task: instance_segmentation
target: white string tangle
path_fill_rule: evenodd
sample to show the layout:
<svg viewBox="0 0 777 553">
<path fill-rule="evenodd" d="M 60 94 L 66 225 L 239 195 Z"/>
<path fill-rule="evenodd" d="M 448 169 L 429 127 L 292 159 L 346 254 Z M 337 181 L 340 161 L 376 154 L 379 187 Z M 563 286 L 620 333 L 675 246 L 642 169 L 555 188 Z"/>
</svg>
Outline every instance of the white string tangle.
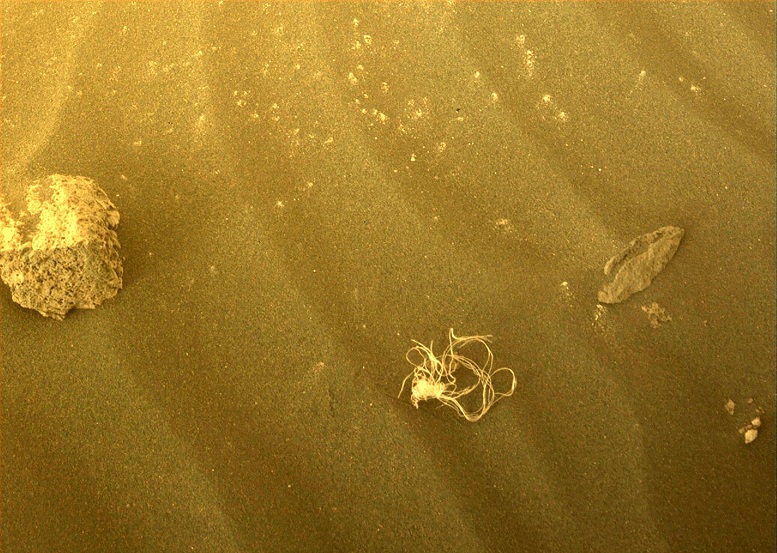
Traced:
<svg viewBox="0 0 777 553">
<path fill-rule="evenodd" d="M 516 386 L 516 377 L 511 369 L 504 367 L 493 370 L 493 354 L 488 344 L 492 336 L 485 335 L 463 336 L 457 337 L 451 327 L 449 331 L 449 344 L 439 358 L 432 352 L 433 342 L 428 347 L 413 339 L 416 345 L 407 352 L 406 359 L 415 368 L 403 381 L 399 396 L 401 396 L 408 379 L 412 378 L 411 385 L 411 403 L 417 408 L 420 401 L 435 399 L 457 411 L 459 415 L 471 422 L 476 422 L 499 400 L 513 394 Z M 483 366 L 456 351 L 471 345 L 485 347 L 486 360 Z M 499 372 L 509 372 L 512 378 L 509 391 L 503 392 L 495 391 L 492 380 Z M 458 399 L 473 392 L 480 389 L 481 399 L 480 407 L 469 412 Z M 463 388 L 458 388 L 454 373 L 461 368 L 470 371 L 476 378 L 475 382 Z"/>
</svg>

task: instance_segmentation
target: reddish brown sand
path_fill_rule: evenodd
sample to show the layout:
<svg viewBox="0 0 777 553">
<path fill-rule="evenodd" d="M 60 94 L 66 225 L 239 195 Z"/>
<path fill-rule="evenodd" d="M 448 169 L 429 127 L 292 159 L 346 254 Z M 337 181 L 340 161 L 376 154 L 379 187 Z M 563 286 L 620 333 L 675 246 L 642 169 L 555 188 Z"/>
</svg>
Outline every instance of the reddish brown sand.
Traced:
<svg viewBox="0 0 777 553">
<path fill-rule="evenodd" d="M 7 197 L 18 198 L 29 179 L 55 173 L 91 176 L 120 209 L 125 289 L 94 311 L 71 312 L 61 323 L 12 304 L 6 286 L 2 291 L 2 552 L 362 551 L 693 552 L 775 550 L 775 3 L 356 4 L 142 3 L 2 3 L 2 185 Z M 444 344 L 450 326 L 462 334 L 492 334 L 496 365 L 512 367 L 518 388 L 474 425 L 427 401 L 417 410 L 397 392 L 410 367 L 403 358 L 413 339 Z M 677 254 L 649 288 L 619 305 L 596 307 L 603 265 L 634 237 L 671 224 L 687 231 Z M 762 419 L 758 438 L 747 446 L 739 430 L 758 412 Z"/>
</svg>

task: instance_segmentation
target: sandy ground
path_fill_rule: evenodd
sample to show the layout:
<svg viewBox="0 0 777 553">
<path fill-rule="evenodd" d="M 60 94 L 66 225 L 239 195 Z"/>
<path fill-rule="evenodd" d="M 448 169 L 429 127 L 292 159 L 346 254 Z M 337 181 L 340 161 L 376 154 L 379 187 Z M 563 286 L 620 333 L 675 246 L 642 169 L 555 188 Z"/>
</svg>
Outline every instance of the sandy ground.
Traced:
<svg viewBox="0 0 777 553">
<path fill-rule="evenodd" d="M 2 289 L 2 551 L 37 551 L 549 551 L 653 552 L 771 551 L 775 549 L 775 32 L 773 3 L 686 4 L 307 4 L 2 4 L 2 185 L 7 198 L 19 197 L 30 179 L 58 172 L 97 179 L 122 213 L 119 231 L 125 267 L 124 290 L 95 311 L 77 311 L 59 323 L 12 304 L 7 287 Z M 415 409 L 399 387 L 411 368 L 404 357 L 413 340 L 443 344 L 449 327 L 463 334 L 492 334 L 496 364 L 514 369 L 518 389 L 475 424 L 430 401 Z M 633 238 L 667 224 L 687 231 L 676 256 L 647 290 L 618 305 L 597 306 L 605 262 Z M 759 438 L 746 445 L 738 429 L 760 414 Z M 642 307 L 655 303 L 672 318 L 654 325 Z"/>
</svg>

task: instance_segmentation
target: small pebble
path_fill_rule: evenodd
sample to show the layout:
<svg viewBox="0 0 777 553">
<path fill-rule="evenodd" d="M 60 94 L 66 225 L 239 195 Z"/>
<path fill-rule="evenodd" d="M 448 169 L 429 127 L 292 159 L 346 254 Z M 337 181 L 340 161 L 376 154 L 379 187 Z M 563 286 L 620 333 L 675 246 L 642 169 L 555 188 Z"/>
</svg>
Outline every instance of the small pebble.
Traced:
<svg viewBox="0 0 777 553">
<path fill-rule="evenodd" d="M 758 430 L 754 428 L 751 428 L 744 433 L 744 440 L 746 444 L 753 442 L 757 437 L 758 435 Z"/>
</svg>

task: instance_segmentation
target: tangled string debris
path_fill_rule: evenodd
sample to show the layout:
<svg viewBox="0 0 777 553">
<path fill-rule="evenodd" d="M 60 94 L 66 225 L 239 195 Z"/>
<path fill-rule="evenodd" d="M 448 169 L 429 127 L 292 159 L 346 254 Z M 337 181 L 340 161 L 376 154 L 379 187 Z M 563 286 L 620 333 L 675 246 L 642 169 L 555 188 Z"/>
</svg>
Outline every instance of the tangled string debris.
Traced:
<svg viewBox="0 0 777 553">
<path fill-rule="evenodd" d="M 399 396 L 401 396 L 408 379 L 412 378 L 411 387 L 411 403 L 417 408 L 420 401 L 436 399 L 443 404 L 456 410 L 458 414 L 471 422 L 477 422 L 498 400 L 513 394 L 516 386 L 516 377 L 511 369 L 504 367 L 493 370 L 493 354 L 488 344 L 492 336 L 483 335 L 465 336 L 457 337 L 450 328 L 448 345 L 439 358 L 432 352 L 433 343 L 428 347 L 414 340 L 415 345 L 406 354 L 407 361 L 415 368 L 403 381 Z M 509 372 L 512 381 L 508 392 L 498 392 L 494 390 L 493 379 L 499 372 Z M 469 411 L 459 400 L 475 391 L 479 390 L 481 397 L 480 407 Z M 481 365 L 472 359 L 460 353 L 463 348 L 479 348 L 481 345 L 485 352 L 485 362 Z M 460 368 L 473 374 L 475 381 L 463 387 L 458 386 L 455 374 Z"/>
</svg>

